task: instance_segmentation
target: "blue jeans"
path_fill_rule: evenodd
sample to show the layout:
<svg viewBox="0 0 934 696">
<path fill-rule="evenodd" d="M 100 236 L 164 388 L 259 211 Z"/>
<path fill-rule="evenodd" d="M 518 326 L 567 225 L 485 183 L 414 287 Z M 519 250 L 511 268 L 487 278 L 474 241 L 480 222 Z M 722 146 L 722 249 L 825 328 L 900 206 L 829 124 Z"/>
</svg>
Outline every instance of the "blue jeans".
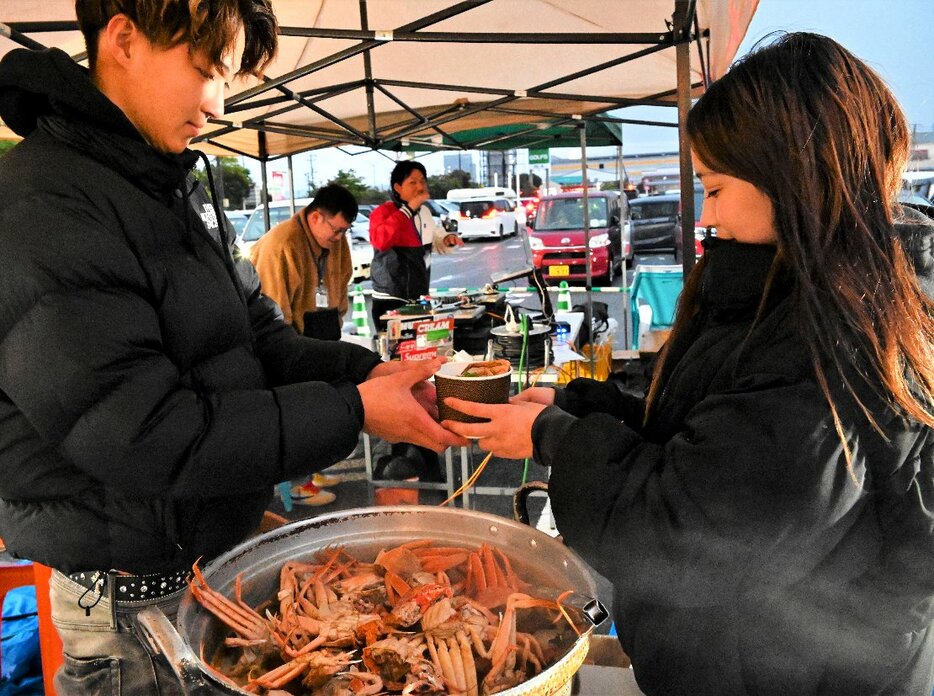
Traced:
<svg viewBox="0 0 934 696">
<path fill-rule="evenodd" d="M 50 578 L 50 591 L 52 620 L 63 643 L 64 665 L 56 674 L 55 685 L 58 696 L 86 695 L 115 696 L 157 695 L 162 696 L 185 696 L 182 687 L 166 660 L 159 653 L 154 655 L 145 638 L 140 635 L 135 620 L 136 614 L 148 606 L 158 606 L 173 624 L 184 590 L 153 600 L 137 602 L 117 602 L 115 612 L 106 593 L 95 603 L 97 595 L 55 570 Z M 93 603 L 87 616 L 85 608 Z"/>
</svg>

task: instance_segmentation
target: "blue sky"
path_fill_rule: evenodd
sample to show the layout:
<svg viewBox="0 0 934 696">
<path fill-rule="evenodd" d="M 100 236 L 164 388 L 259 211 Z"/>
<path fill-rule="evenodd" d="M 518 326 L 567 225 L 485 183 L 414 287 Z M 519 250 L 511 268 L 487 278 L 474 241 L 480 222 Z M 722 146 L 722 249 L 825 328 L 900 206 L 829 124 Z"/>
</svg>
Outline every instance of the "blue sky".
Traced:
<svg viewBox="0 0 934 696">
<path fill-rule="evenodd" d="M 931 38 L 934 31 L 934 0 L 761 0 L 738 55 L 748 52 L 758 40 L 777 30 L 794 31 L 807 30 L 831 36 L 875 68 L 887 82 L 901 103 L 909 121 L 921 130 L 934 130 L 934 52 L 931 48 Z M 393 162 L 380 154 L 368 153 L 352 157 L 335 151 L 317 151 L 311 157 L 314 185 L 321 185 L 341 169 L 354 169 L 358 176 L 382 188 L 387 185 Z M 624 153 L 632 154 L 677 150 L 677 131 L 671 128 L 628 126 L 624 127 Z M 625 117 L 676 120 L 674 109 L 635 107 L 618 112 Z M 309 172 L 309 155 L 300 155 L 293 158 L 296 188 L 302 194 Z M 443 161 L 440 154 L 420 158 L 431 174 L 442 173 Z M 579 157 L 579 149 L 559 149 L 553 154 L 566 157 Z M 285 170 L 284 160 L 270 165 L 270 169 Z M 256 180 L 260 179 L 255 164 L 249 164 Z M 595 147 L 593 155 L 603 154 Z"/>
<path fill-rule="evenodd" d="M 901 104 L 910 123 L 916 124 L 919 130 L 934 130 L 934 61 L 930 38 L 934 30 L 934 0 L 761 0 L 737 55 L 744 55 L 761 39 L 776 31 L 811 31 L 830 36 L 868 63 L 885 79 Z M 677 149 L 677 138 L 675 129 L 630 126 L 624 126 L 624 151 L 633 154 Z M 675 121 L 676 115 L 669 110 L 638 107 L 623 110 L 624 117 L 639 118 L 645 116 Z"/>
</svg>

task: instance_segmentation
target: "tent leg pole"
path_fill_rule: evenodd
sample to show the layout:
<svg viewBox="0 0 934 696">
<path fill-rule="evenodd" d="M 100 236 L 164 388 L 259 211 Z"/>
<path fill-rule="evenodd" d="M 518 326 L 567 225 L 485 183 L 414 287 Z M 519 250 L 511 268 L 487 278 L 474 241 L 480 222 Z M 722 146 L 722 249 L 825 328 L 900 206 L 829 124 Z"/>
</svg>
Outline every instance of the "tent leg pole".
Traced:
<svg viewBox="0 0 934 696">
<path fill-rule="evenodd" d="M 581 162 L 583 178 L 583 211 L 586 275 L 587 311 L 585 315 L 585 321 L 589 321 L 589 332 L 591 348 L 590 353 L 590 360 L 591 376 L 595 378 L 595 338 L 593 334 L 592 264 L 590 245 L 589 183 L 587 158 L 586 123 L 581 123 L 580 130 Z"/>
<path fill-rule="evenodd" d="M 258 204 L 263 205 L 263 212 L 264 226 L 267 232 L 270 228 L 270 211 L 268 203 L 267 164 L 266 135 L 264 131 L 258 131 L 259 157 L 261 166 L 260 170 L 261 174 L 261 199 Z"/>
<path fill-rule="evenodd" d="M 682 258 L 683 275 L 686 278 L 695 265 L 694 242 L 694 195 L 693 170 L 690 154 L 690 147 L 686 130 L 686 123 L 691 104 L 690 65 L 690 43 L 683 42 L 676 46 L 677 99 L 679 142 L 679 166 L 680 170 Z M 689 27 L 691 23 L 684 21 L 683 15 L 687 8 L 687 2 L 677 2 L 673 21 L 676 28 Z"/>
</svg>

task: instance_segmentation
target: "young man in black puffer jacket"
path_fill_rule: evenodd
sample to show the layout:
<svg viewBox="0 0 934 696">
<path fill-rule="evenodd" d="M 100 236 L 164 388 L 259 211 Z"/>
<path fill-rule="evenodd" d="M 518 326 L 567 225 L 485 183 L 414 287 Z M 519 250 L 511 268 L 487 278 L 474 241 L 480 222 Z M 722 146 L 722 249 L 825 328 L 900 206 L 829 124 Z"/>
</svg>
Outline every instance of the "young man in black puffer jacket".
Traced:
<svg viewBox="0 0 934 696">
<path fill-rule="evenodd" d="M 0 64 L 0 118 L 25 139 L 0 162 L 0 377 L 0 532 L 11 554 L 52 566 L 53 615 L 64 643 L 65 665 L 56 682 L 59 695 L 96 692 L 117 666 L 123 694 L 173 693 L 167 666 L 134 637 L 134 616 L 142 607 L 157 603 L 171 618 L 193 561 L 213 559 L 256 529 L 277 483 L 322 469 L 353 451 L 361 428 L 392 441 L 404 439 L 437 449 L 462 441 L 439 427 L 424 409 L 434 398 L 425 380 L 438 365 L 407 368 L 381 363 L 377 354 L 350 344 L 302 338 L 282 321 L 278 307 L 262 295 L 251 264 L 233 258 L 219 207 L 189 175 L 198 157 L 186 147 L 211 118 L 223 113 L 224 81 L 229 73 L 258 73 L 276 51 L 276 27 L 269 0 L 128 1 L 79 0 L 76 12 L 88 45 L 90 73 L 59 51 L 11 51 Z M 231 49 L 241 27 L 247 37 L 243 60 L 234 64 Z"/>
</svg>

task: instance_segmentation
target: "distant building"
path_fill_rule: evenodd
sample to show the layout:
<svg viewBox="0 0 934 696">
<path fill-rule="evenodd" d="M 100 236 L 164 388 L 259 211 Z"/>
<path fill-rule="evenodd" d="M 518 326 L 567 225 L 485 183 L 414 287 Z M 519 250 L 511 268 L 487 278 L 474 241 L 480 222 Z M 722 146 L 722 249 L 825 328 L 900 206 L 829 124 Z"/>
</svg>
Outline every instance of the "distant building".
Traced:
<svg viewBox="0 0 934 696">
<path fill-rule="evenodd" d="M 934 132 L 930 131 L 916 131 L 913 133 L 911 153 L 908 165 L 908 170 L 934 170 Z"/>
<path fill-rule="evenodd" d="M 514 174 L 514 168 L 516 157 L 514 149 L 509 151 L 481 151 L 481 168 L 479 180 L 484 186 L 509 186 L 510 179 Z"/>
<path fill-rule="evenodd" d="M 637 155 L 623 155 L 624 182 L 626 177 L 634 184 L 639 182 L 645 177 L 656 179 L 660 183 L 670 178 L 673 172 L 675 181 L 678 179 L 679 164 L 677 152 L 665 152 Z M 587 156 L 588 169 L 604 170 L 613 173 L 619 180 L 617 156 L 594 157 Z M 551 173 L 555 175 L 580 171 L 580 159 L 551 158 Z"/>
<path fill-rule="evenodd" d="M 468 172 L 472 181 L 477 181 L 477 170 L 472 151 L 462 151 L 455 153 L 445 153 L 443 157 L 443 165 L 445 173 L 451 172 L 457 170 Z"/>
</svg>

